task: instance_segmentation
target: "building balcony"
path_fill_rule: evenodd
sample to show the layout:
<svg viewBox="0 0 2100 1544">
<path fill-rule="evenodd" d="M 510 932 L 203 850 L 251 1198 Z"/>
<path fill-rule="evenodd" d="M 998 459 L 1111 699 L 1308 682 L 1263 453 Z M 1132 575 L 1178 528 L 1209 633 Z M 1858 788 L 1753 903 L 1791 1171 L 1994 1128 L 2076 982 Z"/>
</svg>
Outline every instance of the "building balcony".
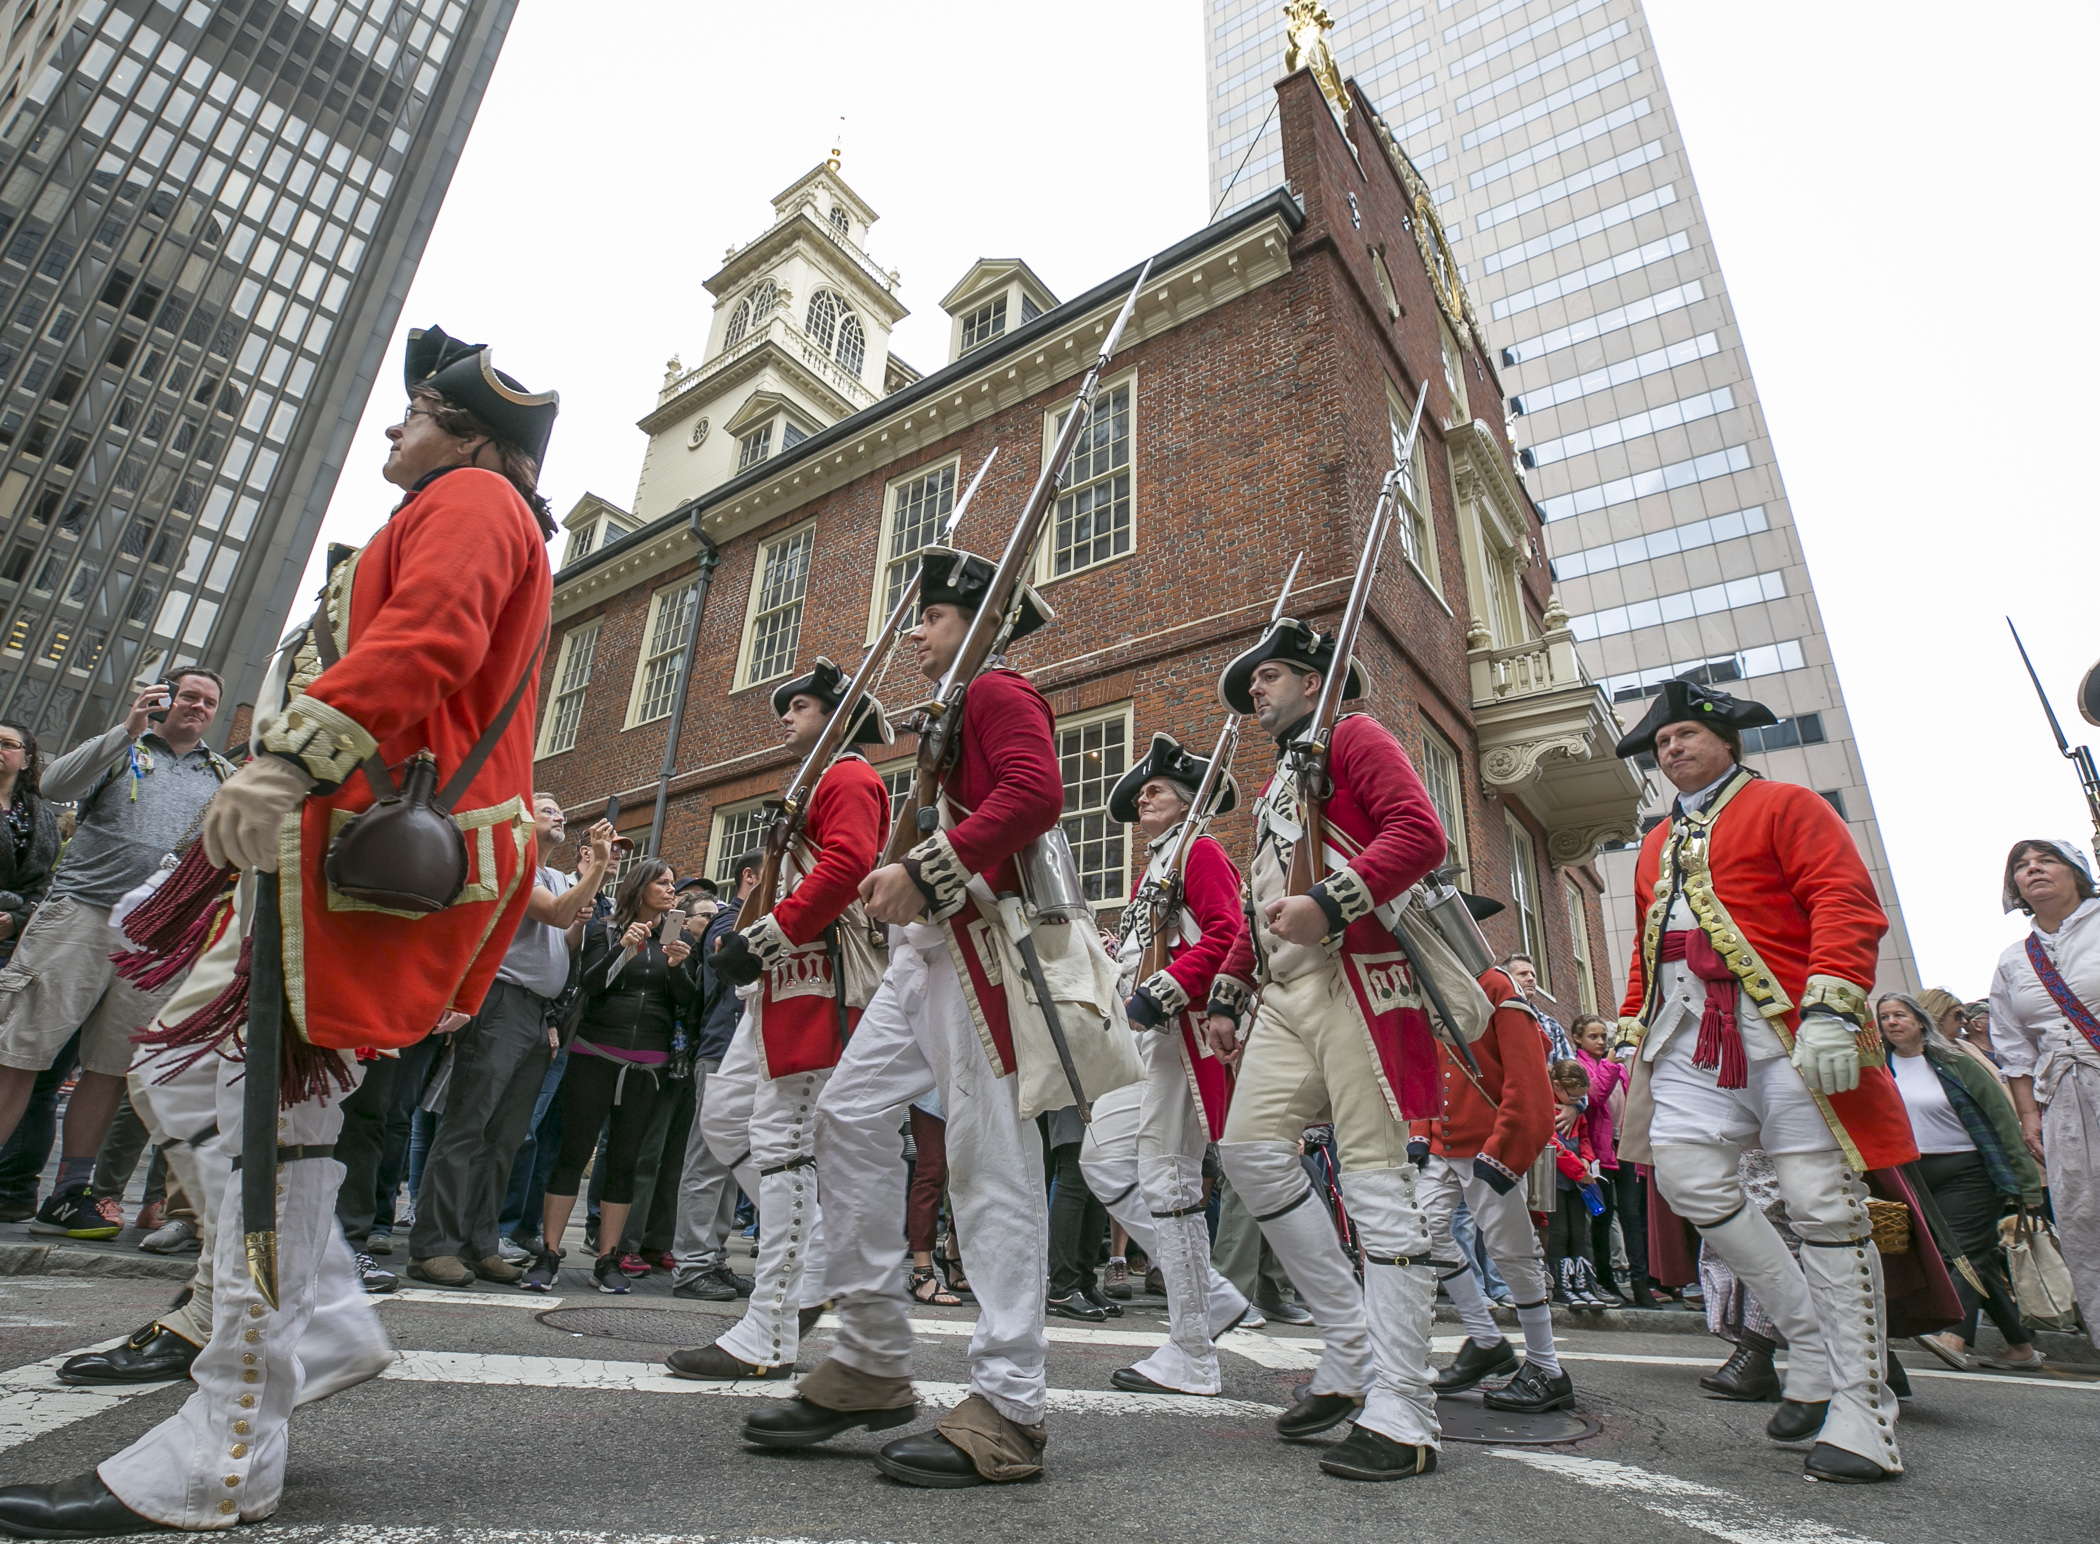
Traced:
<svg viewBox="0 0 2100 1544">
<path fill-rule="evenodd" d="M 1601 689 L 1588 677 L 1577 656 L 1574 637 L 1556 600 L 1547 611 L 1548 630 L 1539 638 L 1512 646 L 1477 648 L 1468 653 L 1482 783 L 1489 795 L 1513 795 L 1547 827 L 1549 857 L 1557 867 L 1588 862 L 1604 842 L 1636 839 L 1639 832 L 1637 816 L 1647 782 L 1631 763 L 1611 754 L 1622 729 Z"/>
<path fill-rule="evenodd" d="M 658 419 L 672 423 L 686 408 L 667 414 L 663 411 L 693 393 L 731 376 L 740 365 L 755 369 L 757 355 L 768 351 L 775 360 L 791 365 L 821 397 L 834 398 L 835 418 L 845 417 L 877 402 L 880 396 L 844 368 L 796 324 L 783 305 L 742 338 L 696 368 L 670 375 L 660 389 L 657 407 L 642 424 L 646 430 Z"/>
</svg>

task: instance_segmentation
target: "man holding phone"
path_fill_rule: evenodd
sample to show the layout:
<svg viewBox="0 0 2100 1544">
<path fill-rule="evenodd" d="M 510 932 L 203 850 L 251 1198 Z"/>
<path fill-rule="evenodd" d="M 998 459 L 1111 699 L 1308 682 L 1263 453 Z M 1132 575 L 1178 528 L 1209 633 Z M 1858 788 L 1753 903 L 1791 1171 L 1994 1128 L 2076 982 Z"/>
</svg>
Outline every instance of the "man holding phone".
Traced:
<svg viewBox="0 0 2100 1544">
<path fill-rule="evenodd" d="M 479 1011 L 458 1030 L 444 1117 L 426 1160 L 413 1230 L 408 1274 L 417 1281 L 453 1288 L 470 1288 L 478 1278 L 512 1284 L 524 1273 L 499 1255 L 497 1223 L 513 1159 L 528 1133 L 537 1095 L 556 1046 L 550 1015 L 568 980 L 570 955 L 580 944 L 581 926 L 612 862 L 612 827 L 601 820 L 587 831 L 573 877 L 541 863 L 524 917 Z M 541 854 L 566 842 L 565 814 L 553 793 L 535 794 L 533 823 Z"/>
<path fill-rule="evenodd" d="M 42 774 L 42 792 L 47 801 L 79 803 L 79 823 L 44 905 L 35 913 L 0 979 L 0 1143 L 13 1132 L 35 1083 L 77 1030 L 82 1076 L 67 1108 L 59 1178 L 52 1196 L 29 1226 L 35 1233 L 89 1239 L 115 1237 L 121 1222 L 98 1211 L 89 1194 L 93 1163 L 120 1103 L 134 1049 L 131 1036 L 150 1022 L 176 982 L 149 993 L 113 973 L 109 911 L 194 830 L 200 813 L 234 767 L 202 743 L 220 704 L 221 680 L 201 667 L 178 667 L 168 678 L 142 687 L 124 721 L 50 763 Z"/>
</svg>

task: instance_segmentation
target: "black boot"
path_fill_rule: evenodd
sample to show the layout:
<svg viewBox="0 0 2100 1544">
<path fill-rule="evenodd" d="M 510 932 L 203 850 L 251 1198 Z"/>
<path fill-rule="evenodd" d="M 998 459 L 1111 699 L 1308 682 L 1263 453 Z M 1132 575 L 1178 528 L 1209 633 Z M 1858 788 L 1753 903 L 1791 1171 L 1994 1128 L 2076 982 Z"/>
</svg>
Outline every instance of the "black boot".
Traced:
<svg viewBox="0 0 2100 1544">
<path fill-rule="evenodd" d="M 51 1485 L 19 1485 L 0 1490 L 0 1536 L 35 1539 L 81 1539 L 124 1536 L 159 1531 L 173 1531 L 130 1510 L 107 1487 L 94 1471 Z"/>
<path fill-rule="evenodd" d="M 1320 1459 L 1319 1466 L 1324 1472 L 1352 1480 L 1378 1482 L 1407 1479 L 1435 1472 L 1438 1451 L 1433 1447 L 1403 1444 L 1358 1424 L 1346 1440 L 1333 1448 Z"/>
<path fill-rule="evenodd" d="M 878 1469 L 892 1480 L 924 1488 L 964 1488 L 988 1484 L 969 1454 L 935 1429 L 893 1441 L 879 1450 L 874 1460 Z"/>
<path fill-rule="evenodd" d="M 1649 1279 L 1644 1269 L 1636 1266 L 1629 1273 L 1628 1298 L 1633 1307 L 1643 1309 L 1656 1309 L 1659 1305 L 1653 1294 Z"/>
<path fill-rule="evenodd" d="M 1828 1413 L 1829 1401 L 1801 1402 L 1783 1398 L 1779 1407 L 1768 1421 L 1766 1429 L 1768 1437 L 1779 1442 L 1797 1442 L 1813 1437 L 1821 1428 Z"/>
<path fill-rule="evenodd" d="M 1433 1377 L 1431 1383 L 1432 1390 L 1439 1395 L 1459 1393 L 1472 1389 L 1486 1379 L 1515 1373 L 1519 1365 L 1514 1349 L 1505 1337 L 1490 1346 L 1468 1337 L 1452 1363 Z"/>
<path fill-rule="evenodd" d="M 918 1416 L 917 1402 L 886 1410 L 836 1411 L 799 1396 L 783 1404 L 770 1407 L 748 1418 L 742 1430 L 743 1441 L 758 1446 L 776 1448 L 796 1448 L 816 1445 L 860 1426 L 874 1432 L 908 1424 Z"/>
<path fill-rule="evenodd" d="M 1913 1392 L 1904 1367 L 1891 1351 L 1886 1358 L 1887 1380 L 1891 1392 L 1901 1399 L 1911 1398 Z"/>
<path fill-rule="evenodd" d="M 1572 1292 L 1573 1280 L 1573 1257 L 1562 1257 L 1557 1278 L 1554 1282 L 1549 1300 L 1556 1305 L 1575 1306 L 1575 1299 Z"/>
<path fill-rule="evenodd" d="M 1276 1421 L 1279 1435 L 1292 1441 L 1317 1435 L 1353 1418 L 1363 1407 L 1363 1398 L 1339 1393 L 1304 1395 Z"/>
<path fill-rule="evenodd" d="M 1828 1482 L 1850 1484 L 1869 1484 L 1897 1480 L 1901 1472 L 1884 1469 L 1870 1459 L 1826 1443 L 1816 1443 L 1805 1462 L 1805 1472 L 1814 1478 Z"/>
<path fill-rule="evenodd" d="M 59 1382 L 79 1387 L 159 1382 L 186 1377 L 202 1348 L 154 1321 L 137 1331 L 122 1345 L 106 1351 L 84 1353 L 68 1359 L 56 1372 Z"/>
<path fill-rule="evenodd" d="M 1714 1372 L 1699 1378 L 1699 1385 L 1717 1398 L 1746 1402 L 1772 1402 L 1781 1398 L 1782 1386 L 1773 1365 L 1774 1343 L 1757 1333 L 1746 1330 L 1740 1332 L 1734 1351 L 1724 1364 Z"/>
</svg>

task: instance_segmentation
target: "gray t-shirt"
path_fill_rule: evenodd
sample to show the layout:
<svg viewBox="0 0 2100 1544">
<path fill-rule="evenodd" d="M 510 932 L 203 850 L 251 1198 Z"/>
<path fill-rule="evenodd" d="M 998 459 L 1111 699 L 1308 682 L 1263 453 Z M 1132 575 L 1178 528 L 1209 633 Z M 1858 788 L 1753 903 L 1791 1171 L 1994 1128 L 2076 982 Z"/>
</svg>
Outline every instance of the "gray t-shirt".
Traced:
<svg viewBox="0 0 2100 1544">
<path fill-rule="evenodd" d="M 70 895 L 91 906 L 112 907 L 154 871 L 163 857 L 192 833 L 199 814 L 221 785 L 221 767 L 203 744 L 180 757 L 151 731 L 133 743 L 122 724 L 52 761 L 42 774 L 42 797 L 57 802 L 81 801 L 77 832 L 65 849 L 50 892 L 51 900 Z"/>
<path fill-rule="evenodd" d="M 570 957 L 564 931 L 526 916 L 521 922 L 496 977 L 546 998 L 558 997 L 567 981 Z M 572 889 L 576 882 L 575 877 L 544 866 L 536 869 L 535 884 L 558 896 Z"/>
</svg>

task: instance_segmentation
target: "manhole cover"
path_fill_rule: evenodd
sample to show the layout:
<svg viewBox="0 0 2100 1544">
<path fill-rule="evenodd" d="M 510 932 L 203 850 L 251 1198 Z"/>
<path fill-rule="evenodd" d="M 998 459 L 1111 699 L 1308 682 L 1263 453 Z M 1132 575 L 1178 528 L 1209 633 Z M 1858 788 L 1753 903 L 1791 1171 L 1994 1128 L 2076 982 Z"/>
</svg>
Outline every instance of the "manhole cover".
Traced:
<svg viewBox="0 0 2100 1544">
<path fill-rule="evenodd" d="M 1552 1445 L 1577 1441 L 1596 1434 L 1601 1425 L 1595 1420 L 1575 1412 L 1563 1410 L 1534 1415 L 1493 1411 L 1473 1399 L 1445 1398 L 1438 1401 L 1437 1414 L 1443 1437 L 1457 1442 L 1517 1445 Z"/>
<path fill-rule="evenodd" d="M 548 1310 L 535 1316 L 539 1323 L 558 1332 L 637 1343 L 678 1347 L 708 1343 L 723 1330 L 718 1315 L 689 1311 L 633 1308 L 583 1307 Z"/>
</svg>

